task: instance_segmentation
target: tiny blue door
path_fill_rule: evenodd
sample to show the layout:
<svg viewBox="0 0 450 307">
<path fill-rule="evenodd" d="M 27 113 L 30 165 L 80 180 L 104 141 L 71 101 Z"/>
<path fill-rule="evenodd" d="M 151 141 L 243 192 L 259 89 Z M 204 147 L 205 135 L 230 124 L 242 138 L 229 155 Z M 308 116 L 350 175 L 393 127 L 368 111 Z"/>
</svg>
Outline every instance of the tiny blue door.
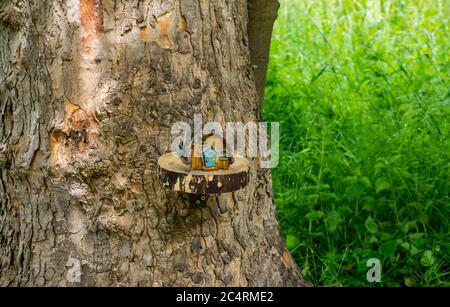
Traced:
<svg viewBox="0 0 450 307">
<path fill-rule="evenodd" d="M 216 163 L 215 158 L 219 156 L 219 153 L 210 146 L 208 146 L 203 152 L 203 162 L 205 167 L 215 167 L 216 165 Z"/>
</svg>

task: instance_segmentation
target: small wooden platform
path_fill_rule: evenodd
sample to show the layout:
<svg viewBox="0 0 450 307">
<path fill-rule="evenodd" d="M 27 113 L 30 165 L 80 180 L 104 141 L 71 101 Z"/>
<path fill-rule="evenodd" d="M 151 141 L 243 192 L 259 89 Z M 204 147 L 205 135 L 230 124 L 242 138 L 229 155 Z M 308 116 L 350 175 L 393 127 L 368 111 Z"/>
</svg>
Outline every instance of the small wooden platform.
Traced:
<svg viewBox="0 0 450 307">
<path fill-rule="evenodd" d="M 234 163 L 230 165 L 229 170 L 203 171 L 190 171 L 189 165 L 186 165 L 175 152 L 171 152 L 162 156 L 158 160 L 158 176 L 161 184 L 166 189 L 193 194 L 207 194 L 226 193 L 236 191 L 243 188 L 248 184 L 249 176 L 248 177 L 249 164 L 248 160 L 242 157 L 234 157 Z"/>
</svg>

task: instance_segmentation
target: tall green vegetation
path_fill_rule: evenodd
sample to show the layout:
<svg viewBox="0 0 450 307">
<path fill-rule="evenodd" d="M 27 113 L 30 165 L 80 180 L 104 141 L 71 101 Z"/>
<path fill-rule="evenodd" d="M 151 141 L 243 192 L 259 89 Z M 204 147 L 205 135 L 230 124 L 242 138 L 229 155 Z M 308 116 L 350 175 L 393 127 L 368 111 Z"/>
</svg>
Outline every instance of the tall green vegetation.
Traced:
<svg viewBox="0 0 450 307">
<path fill-rule="evenodd" d="M 375 286 L 450 286 L 450 202 L 449 198 L 450 154 L 449 128 L 450 110 L 450 58 L 449 29 L 450 3 L 446 0 L 373 0 L 369 1 L 347 0 L 281 0 L 280 16 L 276 22 L 267 84 L 264 114 L 265 120 L 281 122 L 280 165 L 272 171 L 279 218 L 290 250 L 308 279 L 316 285 Z M 370 284 L 366 279 L 368 258 L 379 258 L 382 265 L 381 284 Z"/>
</svg>

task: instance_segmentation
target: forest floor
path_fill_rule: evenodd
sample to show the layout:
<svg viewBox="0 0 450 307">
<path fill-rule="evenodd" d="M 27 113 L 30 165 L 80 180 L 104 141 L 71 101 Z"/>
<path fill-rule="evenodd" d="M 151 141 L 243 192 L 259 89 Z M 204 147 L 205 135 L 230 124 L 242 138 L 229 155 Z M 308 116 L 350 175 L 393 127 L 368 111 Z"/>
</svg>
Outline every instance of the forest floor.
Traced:
<svg viewBox="0 0 450 307">
<path fill-rule="evenodd" d="M 316 1 L 283 0 L 275 26 L 264 106 L 265 121 L 281 122 L 280 163 L 273 171 L 273 180 L 279 219 L 288 247 L 306 277 L 315 285 L 350 286 L 450 286 L 450 182 L 450 142 L 449 138 L 450 98 L 450 30 L 449 25 L 450 7 L 446 0 L 366 0 L 320 0 Z M 378 258 L 381 264 L 381 283 L 369 283 L 366 277 L 369 258 Z"/>
</svg>

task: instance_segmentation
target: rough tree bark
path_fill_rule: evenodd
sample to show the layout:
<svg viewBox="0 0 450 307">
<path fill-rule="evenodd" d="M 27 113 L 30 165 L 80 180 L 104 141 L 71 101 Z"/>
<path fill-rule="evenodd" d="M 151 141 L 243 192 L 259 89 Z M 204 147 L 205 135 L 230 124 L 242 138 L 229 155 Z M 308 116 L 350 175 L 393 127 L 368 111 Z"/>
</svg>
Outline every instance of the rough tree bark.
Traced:
<svg viewBox="0 0 450 307">
<path fill-rule="evenodd" d="M 0 285 L 76 286 L 137 285 L 286 286 L 306 284 L 285 247 L 275 216 L 270 171 L 259 168 L 256 159 L 251 161 L 250 184 L 244 190 L 210 199 L 204 208 L 193 208 L 176 193 L 163 190 L 156 179 L 156 160 L 166 149 L 163 140 L 173 123 L 180 120 L 191 122 L 194 113 L 202 113 L 205 120 L 254 122 L 259 116 L 259 106 L 250 56 L 247 26 L 248 17 L 247 2 L 242 0 L 137 0 L 133 1 L 107 0 L 2 0 L 0 4 Z M 258 22 L 268 22 L 265 38 L 255 38 L 255 44 L 267 47 L 275 11 L 264 11 Z M 264 54 L 252 57 L 263 68 L 267 61 Z M 256 71 L 260 89 L 264 72 Z M 251 16 L 257 15 L 259 5 L 253 4 Z"/>
</svg>

